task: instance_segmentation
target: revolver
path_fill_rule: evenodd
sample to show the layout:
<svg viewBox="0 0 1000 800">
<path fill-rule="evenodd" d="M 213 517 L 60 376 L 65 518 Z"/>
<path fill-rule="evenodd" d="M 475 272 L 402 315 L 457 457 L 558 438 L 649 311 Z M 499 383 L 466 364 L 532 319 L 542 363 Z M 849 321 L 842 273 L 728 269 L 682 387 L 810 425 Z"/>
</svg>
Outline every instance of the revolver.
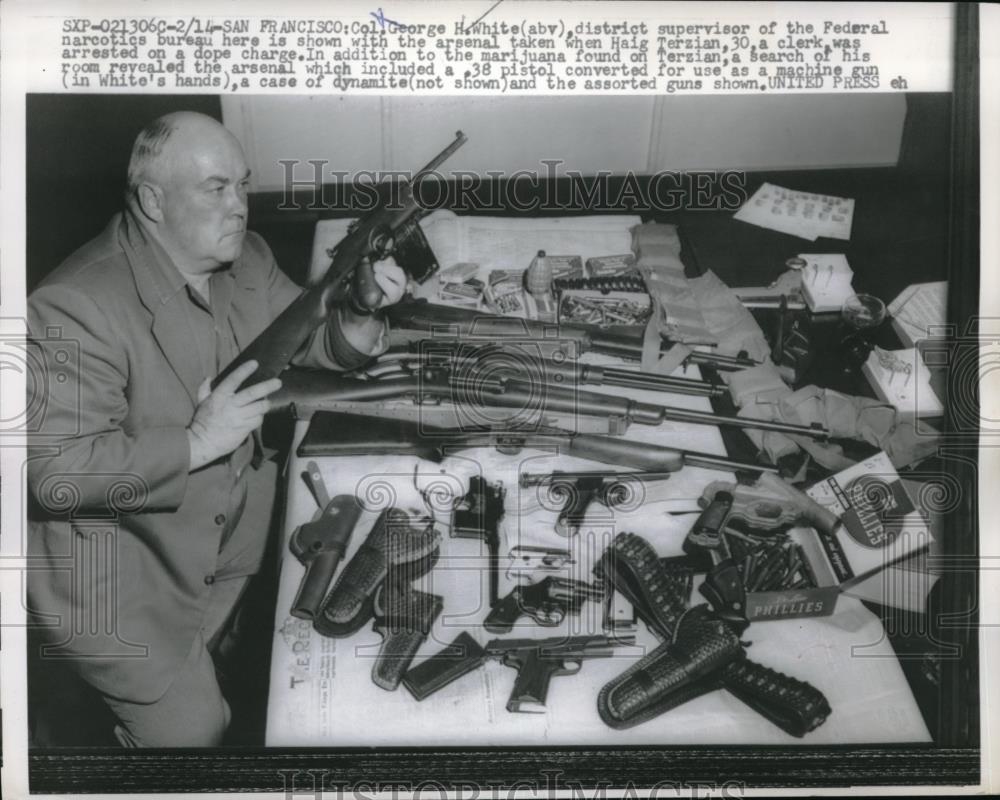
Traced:
<svg viewBox="0 0 1000 800">
<path fill-rule="evenodd" d="M 508 633 L 521 616 L 530 616 L 539 626 L 550 627 L 560 624 L 568 613 L 577 613 L 585 600 L 601 600 L 605 594 L 602 589 L 580 581 L 553 576 L 549 576 L 538 583 L 518 586 L 493 606 L 484 623 L 484 627 L 492 633 Z"/>
</svg>

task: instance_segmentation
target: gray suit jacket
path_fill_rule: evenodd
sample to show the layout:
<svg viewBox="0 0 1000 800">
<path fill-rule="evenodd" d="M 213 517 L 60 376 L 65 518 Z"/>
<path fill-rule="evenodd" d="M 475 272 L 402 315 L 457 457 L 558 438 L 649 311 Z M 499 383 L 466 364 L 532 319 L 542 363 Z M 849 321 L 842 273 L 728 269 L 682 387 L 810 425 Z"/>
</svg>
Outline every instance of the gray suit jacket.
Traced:
<svg viewBox="0 0 1000 800">
<path fill-rule="evenodd" d="M 217 571 L 224 566 L 228 574 L 250 574 L 259 568 L 268 529 L 264 500 L 274 496 L 273 475 L 255 472 L 235 457 L 215 462 L 190 475 L 186 428 L 195 412 L 198 387 L 206 377 L 190 321 L 191 299 L 165 284 L 153 247 L 129 213 L 115 217 L 100 236 L 73 254 L 28 298 L 29 335 L 37 344 L 35 390 L 27 476 L 30 490 L 28 612 L 43 626 L 49 657 L 69 659 L 87 681 L 103 692 L 131 702 L 151 702 L 163 695 L 194 642 Z M 280 271 L 262 238 L 248 232 L 241 257 L 228 268 L 234 287 L 230 318 L 237 345 L 244 349 L 301 290 Z M 313 362 L 329 361 L 319 335 L 310 346 Z M 219 557 L 223 536 L 227 537 L 224 558 Z M 240 514 L 248 498 L 252 512 Z"/>
</svg>

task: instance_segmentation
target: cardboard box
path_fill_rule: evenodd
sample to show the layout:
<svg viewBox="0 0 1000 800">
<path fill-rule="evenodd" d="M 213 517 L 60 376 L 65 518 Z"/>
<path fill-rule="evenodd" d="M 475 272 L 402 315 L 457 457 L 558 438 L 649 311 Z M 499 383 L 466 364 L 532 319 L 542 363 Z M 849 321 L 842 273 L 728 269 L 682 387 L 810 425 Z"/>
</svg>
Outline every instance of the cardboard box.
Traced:
<svg viewBox="0 0 1000 800">
<path fill-rule="evenodd" d="M 822 587 L 815 587 L 791 590 L 747 593 L 746 599 L 747 607 L 747 618 L 750 622 L 833 615 L 841 589 L 838 585 Z"/>
<path fill-rule="evenodd" d="M 646 324 L 652 314 L 652 303 L 649 294 L 634 292 L 606 292 L 582 290 L 567 290 L 559 293 L 558 318 L 560 323 L 583 324 L 593 324 L 603 328 L 618 326 L 633 326 Z"/>
<path fill-rule="evenodd" d="M 799 254 L 798 257 L 806 261 L 806 267 L 802 269 L 802 293 L 810 309 L 815 313 L 840 312 L 846 300 L 855 294 L 852 284 L 853 272 L 848 263 L 846 256 L 842 254 Z"/>
<path fill-rule="evenodd" d="M 932 539 L 926 517 L 916 504 L 885 453 L 881 452 L 814 485 L 806 493 L 837 515 L 843 523 L 830 535 L 809 527 L 791 528 L 789 535 L 801 548 L 815 585 L 804 589 L 747 593 L 747 615 L 750 622 L 813 616 L 826 616 L 834 613 L 838 595 L 864 583 L 888 568 L 928 548 Z"/>
<path fill-rule="evenodd" d="M 839 584 L 872 574 L 926 547 L 930 541 L 928 522 L 918 509 L 885 452 L 881 452 L 811 487 L 807 492 L 812 498 L 838 515 L 844 526 L 833 536 L 820 537 L 828 561 Z"/>
<path fill-rule="evenodd" d="M 877 397 L 897 409 L 902 419 L 911 421 L 916 418 L 939 417 L 943 415 L 943 405 L 932 387 L 930 373 L 919 350 L 915 348 L 889 351 L 876 346 L 861 368 Z"/>
</svg>

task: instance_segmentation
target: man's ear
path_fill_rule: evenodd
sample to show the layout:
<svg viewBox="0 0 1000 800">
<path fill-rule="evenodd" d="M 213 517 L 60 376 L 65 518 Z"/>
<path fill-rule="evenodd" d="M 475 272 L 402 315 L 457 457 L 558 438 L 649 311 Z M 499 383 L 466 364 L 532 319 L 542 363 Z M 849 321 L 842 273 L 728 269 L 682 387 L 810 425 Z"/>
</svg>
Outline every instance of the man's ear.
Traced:
<svg viewBox="0 0 1000 800">
<path fill-rule="evenodd" d="M 138 186 L 136 193 L 136 200 L 139 208 L 143 215 L 152 221 L 157 223 L 162 222 L 164 215 L 163 206 L 164 194 L 162 188 L 152 183 L 144 182 Z"/>
</svg>

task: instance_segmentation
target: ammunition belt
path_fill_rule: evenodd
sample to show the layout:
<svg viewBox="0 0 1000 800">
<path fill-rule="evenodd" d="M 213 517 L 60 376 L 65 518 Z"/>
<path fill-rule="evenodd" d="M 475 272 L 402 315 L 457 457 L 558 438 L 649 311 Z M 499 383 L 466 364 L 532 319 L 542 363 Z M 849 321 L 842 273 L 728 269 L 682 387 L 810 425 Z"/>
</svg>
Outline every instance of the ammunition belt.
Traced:
<svg viewBox="0 0 1000 800">
<path fill-rule="evenodd" d="M 667 565 L 662 563 L 656 553 L 646 540 L 632 533 L 622 533 L 617 536 L 593 570 L 596 574 L 613 585 L 635 608 L 637 613 L 659 638 L 668 641 L 672 639 L 678 623 L 688 607 L 693 579 L 693 570 L 682 565 Z"/>
</svg>

